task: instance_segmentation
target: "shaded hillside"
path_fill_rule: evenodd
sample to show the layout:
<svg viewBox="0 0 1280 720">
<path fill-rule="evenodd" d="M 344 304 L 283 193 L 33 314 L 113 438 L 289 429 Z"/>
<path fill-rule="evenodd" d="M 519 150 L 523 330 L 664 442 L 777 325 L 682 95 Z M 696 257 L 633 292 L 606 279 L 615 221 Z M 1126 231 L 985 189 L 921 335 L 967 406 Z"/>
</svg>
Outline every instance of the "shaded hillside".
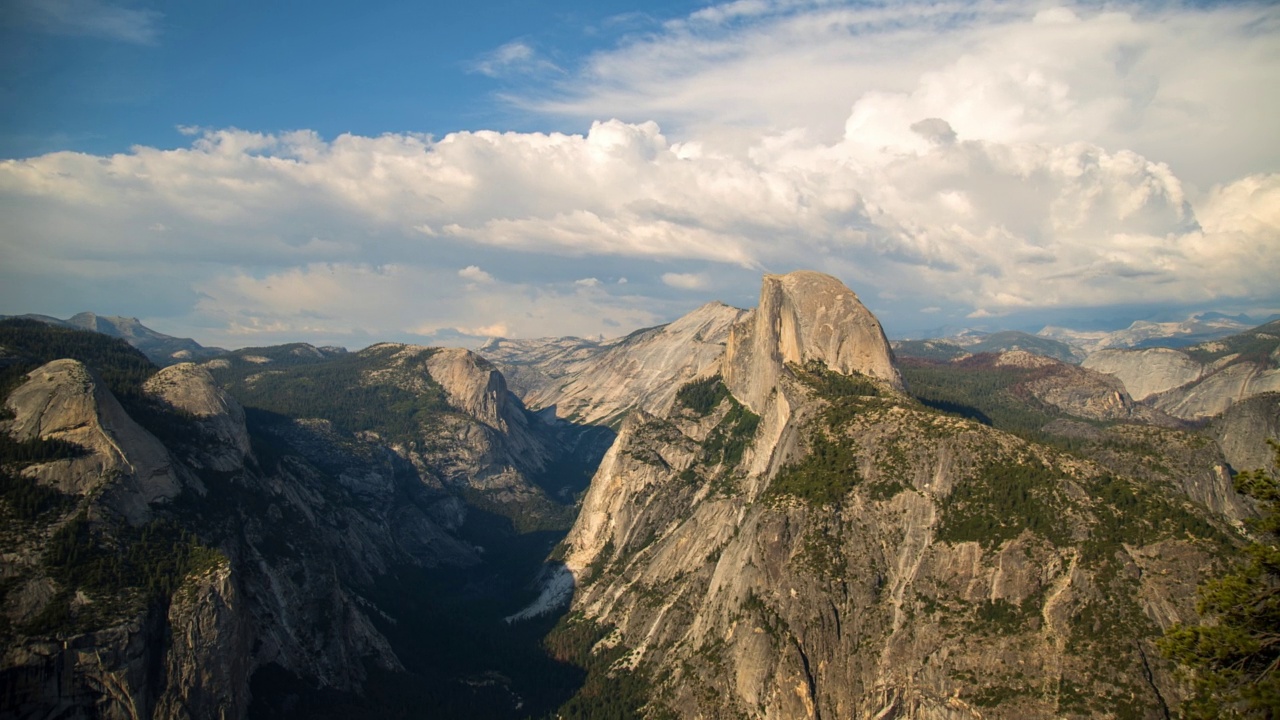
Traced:
<svg viewBox="0 0 1280 720">
<path fill-rule="evenodd" d="M 19 317 L 59 327 L 92 331 L 124 340 L 139 350 L 157 365 L 164 366 L 182 362 L 198 361 L 226 353 L 220 348 L 203 346 L 189 338 L 178 338 L 157 332 L 141 324 L 137 318 L 113 316 L 100 316 L 85 311 L 65 320 L 48 316 L 31 314 Z"/>
<path fill-rule="evenodd" d="M 520 532 L 510 517 L 539 517 L 554 524 L 555 513 L 519 515 L 502 490 L 470 492 L 440 481 L 467 461 L 525 441 L 496 404 L 488 416 L 482 402 L 504 389 L 467 356 L 408 351 L 398 367 L 388 346 L 321 374 L 284 374 L 278 410 L 317 390 L 307 380 L 350 381 L 381 369 L 389 376 L 373 389 L 421 390 L 410 403 L 419 430 L 469 423 L 466 436 L 421 435 L 455 441 L 451 455 L 404 455 L 351 422 L 388 430 L 404 408 L 378 413 L 379 396 L 367 397 L 371 414 L 343 419 L 346 406 L 318 403 L 294 418 L 262 407 L 245 410 L 201 367 L 183 363 L 159 371 L 129 345 L 106 336 L 31 323 L 0 323 L 6 354 L 5 418 L 0 423 L 0 513 L 6 531 L 0 535 L 0 632 L 7 648 L 0 662 L 0 715 L 42 716 L 55 712 L 99 717 L 389 717 L 409 712 L 437 717 L 524 717 L 558 707 L 581 683 L 582 673 L 552 660 L 538 641 L 556 619 L 515 627 L 500 621 L 535 594 L 531 581 L 564 530 Z M 427 457 L 452 457 L 452 469 L 424 464 Z M 519 485 L 549 509 L 558 506 L 538 490 Z M 444 383 L 411 371 L 425 361 Z M 474 476 L 492 485 L 483 460 L 476 460 Z M 471 499 L 491 501 L 509 517 L 486 510 Z M 473 395 L 460 394 L 471 378 L 482 380 Z M 326 388 L 340 398 L 358 388 Z"/>
</svg>

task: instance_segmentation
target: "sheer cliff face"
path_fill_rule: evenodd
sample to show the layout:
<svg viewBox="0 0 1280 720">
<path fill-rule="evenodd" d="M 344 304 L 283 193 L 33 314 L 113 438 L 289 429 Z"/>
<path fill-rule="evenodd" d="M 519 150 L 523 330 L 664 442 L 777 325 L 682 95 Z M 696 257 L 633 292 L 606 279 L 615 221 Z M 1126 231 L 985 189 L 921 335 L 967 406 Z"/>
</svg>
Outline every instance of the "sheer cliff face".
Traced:
<svg viewBox="0 0 1280 720">
<path fill-rule="evenodd" d="M 782 276 L 768 275 L 764 277 L 759 306 L 731 330 L 722 366 L 722 373 L 727 386 L 739 400 L 758 413 L 764 409 L 788 363 L 801 365 L 810 360 L 820 361 L 830 369 L 845 374 L 860 373 L 883 381 L 896 388 L 902 388 L 902 381 L 892 361 L 892 352 L 878 320 L 863 306 L 854 293 L 833 277 L 811 271 L 798 271 Z"/>
<path fill-rule="evenodd" d="M 83 448 L 70 457 L 35 463 L 21 470 L 27 477 L 71 496 L 62 507 L 4 531 L 0 571 L 11 586 L 0 598 L 8 646 L 0 660 L 0 670 L 15 708 L 38 713 L 53 708 L 78 708 L 98 718 L 242 718 L 249 704 L 249 680 L 255 670 L 270 663 L 324 688 L 354 691 L 362 687 L 367 666 L 395 670 L 402 666 L 376 621 L 386 619 L 367 598 L 377 579 L 400 567 L 470 566 L 481 561 L 477 549 L 454 534 L 466 511 L 458 498 L 427 486 L 409 462 L 380 445 L 336 432 L 326 422 L 275 420 L 255 437 L 269 452 L 255 457 L 242 406 L 217 386 L 204 368 L 182 363 L 156 373 L 143 387 L 151 403 L 170 410 L 165 444 L 137 423 L 98 377 L 75 360 L 58 360 L 36 369 L 7 399 L 10 416 L 0 428 L 16 440 L 61 440 Z M 162 604 L 149 602 L 143 590 L 104 586 L 103 578 L 63 567 L 76 559 L 51 561 L 46 550 L 50 537 L 79 521 L 86 543 L 104 543 L 109 552 L 140 534 L 177 526 L 199 537 L 205 553 Z M 534 441 L 520 434 L 524 416 L 492 367 L 476 356 L 444 351 L 430 366 L 461 410 L 505 457 Z M 481 465 L 458 471 L 482 476 Z M 55 632 L 44 618 L 61 618 Z"/>
<path fill-rule="evenodd" d="M 1119 379 L 1134 398 L 1174 417 L 1189 420 L 1199 420 L 1221 414 L 1235 403 L 1263 393 L 1280 392 L 1280 323 L 1272 323 L 1243 333 L 1180 350 L 1161 348 L 1138 350 L 1103 350 L 1090 355 L 1083 363 L 1084 367 L 1112 375 Z"/>
<path fill-rule="evenodd" d="M 719 303 L 709 303 L 668 325 L 639 331 L 621 339 L 599 343 L 584 341 L 570 343 L 568 338 L 539 341 L 492 341 L 479 351 L 498 363 L 507 374 L 519 379 L 523 402 L 535 409 L 554 408 L 556 416 L 588 424 L 617 424 L 632 408 L 655 414 L 669 411 L 677 389 L 687 381 L 716 372 L 730 330 L 747 312 Z"/>
<path fill-rule="evenodd" d="M 1118 478 L 1109 469 L 971 422 L 933 412 L 905 397 L 878 324 L 848 291 L 817 274 L 801 273 L 766 280 L 760 307 L 733 329 L 722 368 L 728 396 L 706 414 L 678 404 L 666 415 L 633 414 L 595 477 L 567 543 L 566 564 L 577 580 L 572 609 L 611 632 L 596 648 L 625 647 L 615 671 L 630 670 L 648 679 L 651 711 L 686 717 L 878 717 L 929 718 L 1086 716 L 1116 712 L 1156 718 L 1178 703 L 1178 685 L 1153 644 L 1163 627 L 1194 617 L 1194 588 L 1215 552 L 1231 542 L 1223 524 L 1186 500 L 1172 477 Z M 743 427 L 750 429 L 742 451 L 726 451 Z M 1081 404 L 1046 385 L 1041 392 L 1065 404 Z M 744 406 L 760 416 L 757 422 L 740 424 Z"/>
</svg>

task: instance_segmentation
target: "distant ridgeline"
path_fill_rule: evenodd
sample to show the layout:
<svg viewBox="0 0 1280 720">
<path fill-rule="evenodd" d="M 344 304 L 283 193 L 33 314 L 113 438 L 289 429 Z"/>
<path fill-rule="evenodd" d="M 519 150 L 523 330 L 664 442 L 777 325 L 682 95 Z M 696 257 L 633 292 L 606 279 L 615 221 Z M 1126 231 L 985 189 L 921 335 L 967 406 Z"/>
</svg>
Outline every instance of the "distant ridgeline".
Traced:
<svg viewBox="0 0 1280 720">
<path fill-rule="evenodd" d="M 40 315 L 31 314 L 10 318 L 0 316 L 0 320 L 7 319 L 18 319 L 31 320 L 61 328 L 92 331 L 124 340 L 138 349 L 157 365 L 164 366 L 180 362 L 197 361 L 226 353 L 220 348 L 203 346 L 189 338 L 177 338 L 154 331 L 141 324 L 138 319 L 114 316 L 100 316 L 88 312 L 78 314 L 66 320 Z"/>
<path fill-rule="evenodd" d="M 1274 546 L 1275 437 L 1280 436 L 1280 322 L 1181 349 L 1103 350 L 1087 355 L 1055 339 L 1016 333 L 889 345 L 877 319 L 834 277 L 803 271 L 765 278 L 754 310 L 711 303 L 674 322 L 611 340 L 491 340 L 480 352 L 385 343 L 354 352 L 299 343 L 203 356 L 138 351 L 150 331 L 118 318 L 0 320 L 0 631 L 7 649 L 0 664 L 2 717 L 304 718 L 1097 717 L 1204 716 L 1208 708 L 1252 718 L 1274 713 L 1265 601 L 1238 612 L 1218 601 L 1198 606 L 1197 585 L 1216 597 L 1249 598 L 1280 581 L 1260 559 Z"/>
<path fill-rule="evenodd" d="M 540 643 L 555 617 L 511 625 L 500 620 L 534 598 L 531 581 L 572 519 L 572 502 L 604 452 L 598 429 L 543 425 L 523 409 L 485 360 L 464 351 L 381 345 L 356 353 L 297 345 L 239 351 L 204 367 L 181 363 L 161 370 L 122 339 L 30 320 L 0 320 L 0 378 L 6 405 L 0 431 L 0 552 L 6 558 L 0 583 L 0 633 L 9 649 L 0 668 L 0 715 L 43 716 L 60 708 L 100 717 L 388 717 L 410 708 L 442 717 L 520 717 L 552 711 L 581 687 L 583 671 L 555 662 Z"/>
</svg>

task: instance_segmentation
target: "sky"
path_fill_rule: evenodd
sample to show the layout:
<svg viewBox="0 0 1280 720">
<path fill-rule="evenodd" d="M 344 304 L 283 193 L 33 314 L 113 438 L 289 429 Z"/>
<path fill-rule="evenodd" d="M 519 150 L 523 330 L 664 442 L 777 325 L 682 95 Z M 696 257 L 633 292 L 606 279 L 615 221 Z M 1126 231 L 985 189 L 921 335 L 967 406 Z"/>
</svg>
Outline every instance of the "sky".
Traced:
<svg viewBox="0 0 1280 720">
<path fill-rule="evenodd" d="M 1265 317 L 1280 307 L 1280 8 L 1270 3 L 1166 3 L 842 2 L 838 0 L 431 2 L 60 0 L 3 0 L 0 17 L 0 313 L 132 315 L 158 331 L 228 348 L 299 341 L 360 347 L 379 341 L 466 344 L 488 337 L 613 336 L 672 320 L 711 300 L 754 307 L 762 274 L 814 268 L 842 279 L 877 316 L 891 337 L 922 337 L 962 328 L 1121 327 L 1136 319 L 1177 319 L 1206 309 Z"/>
</svg>

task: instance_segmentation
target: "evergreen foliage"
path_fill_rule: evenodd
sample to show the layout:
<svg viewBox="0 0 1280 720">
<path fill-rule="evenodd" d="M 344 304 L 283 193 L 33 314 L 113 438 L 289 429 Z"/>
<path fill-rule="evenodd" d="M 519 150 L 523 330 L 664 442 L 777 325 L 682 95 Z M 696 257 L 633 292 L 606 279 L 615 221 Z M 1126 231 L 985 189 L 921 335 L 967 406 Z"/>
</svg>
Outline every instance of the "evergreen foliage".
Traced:
<svg viewBox="0 0 1280 720">
<path fill-rule="evenodd" d="M 215 377 L 247 408 L 254 408 L 292 418 L 317 418 L 330 421 L 337 429 L 350 433 L 373 430 L 392 442 L 407 442 L 421 438 L 421 425 L 437 414 L 451 410 L 443 390 L 424 369 L 431 352 L 426 351 L 406 363 L 405 372 L 414 373 L 414 380 L 423 386 L 422 391 L 411 391 L 386 382 L 372 382 L 366 377 L 369 371 L 385 368 L 387 356 L 399 348 L 376 347 L 320 360 L 311 355 L 287 364 L 247 365 L 239 362 L 229 368 L 213 370 Z M 263 372 L 271 373 L 267 378 L 254 377 Z M 283 357 L 298 358 L 286 352 Z"/>
<path fill-rule="evenodd" d="M 10 391 L 22 382 L 26 374 L 44 364 L 55 360 L 68 358 L 78 360 L 95 371 L 114 395 L 122 401 L 142 396 L 142 384 L 158 370 L 143 354 L 123 340 L 90 331 L 58 327 L 27 319 L 0 320 L 0 345 L 10 357 L 4 358 L 0 367 L 0 396 L 7 397 Z"/>
<path fill-rule="evenodd" d="M 1161 649 L 1190 675 L 1195 693 L 1184 705 L 1184 714 L 1191 718 L 1280 718 L 1280 482 L 1262 469 L 1237 475 L 1236 489 L 1259 500 L 1262 515 L 1252 523 L 1257 539 L 1245 548 L 1246 559 L 1231 572 L 1200 586 L 1198 609 L 1203 621 L 1196 625 L 1174 625 L 1161 641 Z M 1271 444 L 1280 463 L 1280 445 Z"/>
<path fill-rule="evenodd" d="M 704 444 L 705 457 L 709 465 L 720 463 L 729 468 L 735 467 L 741 461 L 746 449 L 753 440 L 761 418 L 749 410 L 729 394 L 728 399 L 732 406 L 721 422 L 709 435 Z"/>
<path fill-rule="evenodd" d="M 75 359 L 93 371 L 135 421 L 166 444 L 188 442 L 199 436 L 187 416 L 148 397 L 143 390 L 143 384 L 159 370 L 146 356 L 123 340 L 91 331 L 58 327 L 27 319 L 0 320 L 0 344 L 10 356 L 0 360 L 0 396 L 5 398 L 24 381 L 27 374 L 48 362 L 61 359 Z"/>
<path fill-rule="evenodd" d="M 1060 416 L 1060 412 L 1027 395 L 1019 395 L 1014 387 L 1033 378 L 1037 370 L 992 366 L 989 356 L 977 356 L 958 363 L 938 364 L 919 361 L 901 363 L 900 370 L 913 395 L 923 404 L 941 411 L 966 417 L 1037 442 L 1054 442 L 1040 431 L 1045 425 Z"/>
<path fill-rule="evenodd" d="M 773 496 L 787 495 L 821 505 L 839 505 L 851 489 L 861 481 L 857 455 L 851 441 L 846 438 L 831 439 L 821 429 L 816 429 L 809 437 L 809 452 L 804 458 L 781 469 L 768 488 L 767 494 Z"/>
<path fill-rule="evenodd" d="M 32 464 L 79 456 L 84 453 L 84 449 L 72 443 L 54 439 L 46 440 L 35 438 L 24 441 L 16 441 L 6 432 L 0 431 L 0 497 L 18 519 L 29 522 L 37 519 L 50 511 L 64 508 L 70 504 L 70 498 L 53 488 L 41 485 L 33 479 L 19 474 L 22 468 Z"/>
<path fill-rule="evenodd" d="M 1274 365 L 1270 357 L 1280 344 L 1280 321 L 1274 321 L 1248 331 L 1185 349 L 1184 352 L 1194 360 L 1205 365 L 1230 355 L 1236 355 L 1227 364 L 1236 364 L 1244 362 L 1255 362 L 1265 367 Z"/>
<path fill-rule="evenodd" d="M 693 411 L 700 417 L 705 417 L 724 399 L 730 396 L 727 387 L 723 384 L 721 376 L 717 374 L 700 380 L 695 380 L 685 384 L 677 392 L 675 400 L 678 404 Z"/>
<path fill-rule="evenodd" d="M 703 443 L 703 463 L 708 467 L 720 466 L 729 470 L 738 464 L 753 440 L 761 418 L 749 410 L 734 397 L 723 383 L 721 376 L 717 375 L 700 380 L 696 380 L 686 384 L 677 392 L 676 402 L 701 417 L 707 416 L 724 401 L 731 404 L 727 412 Z"/>
<path fill-rule="evenodd" d="M 114 529 L 114 536 L 108 536 L 103 528 L 91 522 L 82 511 L 56 531 L 45 549 L 42 561 L 48 573 L 68 589 L 83 589 L 103 598 L 117 598 L 131 591 L 138 591 L 148 600 L 164 600 L 171 596 L 188 574 L 211 567 L 226 560 L 219 551 L 201 545 L 195 535 L 170 520 L 156 520 L 140 528 L 124 526 Z"/>
<path fill-rule="evenodd" d="M 641 716 L 641 709 L 649 702 L 652 688 L 647 672 L 641 667 L 634 671 L 614 666 L 628 651 L 622 644 L 607 648 L 596 649 L 599 641 L 609 634 L 610 628 L 601 626 L 577 612 L 563 617 L 547 636 L 545 646 L 553 658 L 581 667 L 586 670 L 586 678 L 580 690 L 554 713 L 547 717 L 559 720 L 630 720 Z"/>
<path fill-rule="evenodd" d="M 1088 559 L 1108 559 L 1126 544 L 1133 546 L 1146 546 L 1166 537 L 1186 538 L 1190 537 L 1227 543 L 1223 533 L 1202 517 L 1188 510 L 1180 500 L 1162 493 L 1145 490 L 1129 480 L 1107 474 L 1090 481 L 1087 490 L 1096 501 L 1091 513 L 1095 521 L 1090 529 L 1089 538 L 1082 543 L 1083 558 Z"/>
<path fill-rule="evenodd" d="M 1065 522 L 1051 498 L 1062 479 L 1060 475 L 1037 460 L 1028 458 L 1021 461 L 993 460 L 978 471 L 973 479 L 957 483 L 943 502 L 943 516 L 938 528 L 937 539 L 949 542 L 977 541 L 988 547 L 994 547 L 1028 529 L 1054 541 L 1065 541 L 1068 535 Z"/>
<path fill-rule="evenodd" d="M 850 374 L 845 374 L 831 370 L 820 360 L 808 360 L 802 367 L 791 366 L 799 379 L 811 388 L 821 397 L 833 403 L 848 398 L 877 397 L 881 395 L 880 388 L 874 380 L 856 371 Z"/>
</svg>

